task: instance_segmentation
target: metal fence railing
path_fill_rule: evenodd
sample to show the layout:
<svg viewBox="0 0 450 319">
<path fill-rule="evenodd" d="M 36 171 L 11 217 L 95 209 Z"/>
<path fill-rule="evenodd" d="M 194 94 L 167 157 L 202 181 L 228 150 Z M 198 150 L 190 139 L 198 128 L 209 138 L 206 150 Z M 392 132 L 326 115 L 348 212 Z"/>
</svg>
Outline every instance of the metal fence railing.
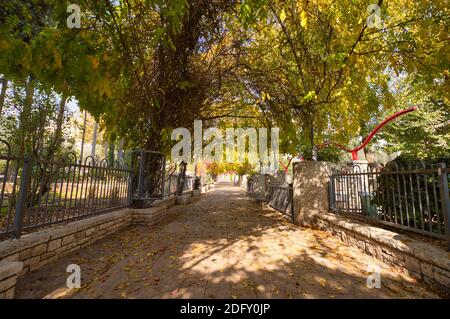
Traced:
<svg viewBox="0 0 450 319">
<path fill-rule="evenodd" d="M 0 189 L 0 237 L 11 235 L 18 237 L 22 233 L 47 225 L 67 222 L 125 207 L 129 205 L 131 172 L 126 164 L 110 163 L 106 160 L 95 162 L 93 158 L 88 156 L 82 164 L 78 162 L 75 155 L 70 155 L 60 160 L 48 161 L 25 155 L 22 159 L 8 155 L 0 155 L 0 174 L 1 178 Z"/>
<path fill-rule="evenodd" d="M 356 166 L 346 167 L 340 171 L 333 173 L 330 179 L 330 207 L 333 212 L 351 214 L 375 221 L 379 223 L 439 238 L 446 238 L 450 244 L 450 203 L 449 196 L 450 170 L 444 163 L 438 164 L 414 166 L 409 165 L 399 166 L 392 162 L 382 169 L 364 166 Z"/>
<path fill-rule="evenodd" d="M 274 209 L 290 217 L 294 223 L 293 194 L 293 184 L 291 183 L 282 182 L 275 177 L 267 174 L 255 174 L 247 179 L 247 191 L 248 195 L 258 200 L 261 200 L 265 202 Z"/>
<path fill-rule="evenodd" d="M 192 191 L 194 188 L 195 177 L 191 176 L 186 176 L 185 182 L 183 187 L 183 191 L 185 192 L 188 191 Z"/>
<path fill-rule="evenodd" d="M 268 188 L 269 188 L 266 194 L 266 199 L 269 205 L 269 206 L 286 215 L 290 217 L 294 223 L 293 199 L 293 183 L 290 184 L 278 185 L 270 184 Z"/>
<path fill-rule="evenodd" d="M 204 175 L 201 181 L 201 186 L 203 186 L 213 184 L 214 181 L 213 180 L 212 176 L 209 174 L 205 174 L 207 175 Z"/>
<path fill-rule="evenodd" d="M 131 152 L 131 167 L 133 176 L 131 186 L 131 205 L 136 208 L 142 208 L 150 206 L 153 202 L 164 198 L 164 192 L 166 188 L 165 181 L 166 183 L 166 160 L 164 154 L 154 151 L 141 150 Z"/>
<path fill-rule="evenodd" d="M 177 187 L 178 175 L 172 173 L 167 176 L 164 186 L 165 186 L 164 191 L 164 197 L 172 196 L 176 194 Z"/>
<path fill-rule="evenodd" d="M 166 197 L 176 195 L 177 190 L 178 174 L 170 174 L 166 179 L 165 187 L 164 192 L 164 197 Z M 185 182 L 183 186 L 183 192 L 190 191 L 194 190 L 194 185 L 195 177 L 191 176 L 186 176 L 185 178 Z"/>
<path fill-rule="evenodd" d="M 81 163 L 72 152 L 61 159 L 45 159 L 29 155 L 19 157 L 12 155 L 11 147 L 6 141 L 0 140 L 0 239 L 11 236 L 18 238 L 23 233 L 29 232 L 44 226 L 68 222 L 130 206 L 143 208 L 156 200 L 177 194 L 177 187 L 182 187 L 182 192 L 188 192 L 193 190 L 196 183 L 196 177 L 183 174 L 184 178 L 179 179 L 180 173 L 175 173 L 176 164 L 172 170 L 166 171 L 165 158 L 160 152 L 146 151 L 133 152 L 133 156 L 130 167 L 126 164 L 110 163 L 105 159 L 97 162 L 90 155 Z"/>
</svg>

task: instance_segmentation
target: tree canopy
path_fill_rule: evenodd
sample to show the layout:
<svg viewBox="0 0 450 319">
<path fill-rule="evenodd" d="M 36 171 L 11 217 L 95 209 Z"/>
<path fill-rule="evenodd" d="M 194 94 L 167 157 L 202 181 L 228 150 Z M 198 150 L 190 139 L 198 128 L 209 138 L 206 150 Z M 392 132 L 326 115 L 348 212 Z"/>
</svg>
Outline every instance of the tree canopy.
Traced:
<svg viewBox="0 0 450 319">
<path fill-rule="evenodd" d="M 68 1 L 46 0 L 20 1 L 6 0 L 0 11 L 0 69 L 3 77 L 33 92 L 35 81 L 44 89 L 56 91 L 63 99 L 72 96 L 101 123 L 112 142 L 123 138 L 128 148 L 143 148 L 170 153 L 170 132 L 177 127 L 191 128 L 195 119 L 203 119 L 206 126 L 227 126 L 280 127 L 281 152 L 295 155 L 300 153 L 309 158 L 317 158 L 317 146 L 327 140 L 350 144 L 363 137 L 379 118 L 402 107 L 417 103 L 423 110 L 405 118 L 411 129 L 421 124 L 423 133 L 415 137 L 433 145 L 431 151 L 448 148 L 449 68 L 449 8 L 445 2 L 437 1 L 380 0 L 375 3 L 381 8 L 381 26 L 374 27 L 368 23 L 368 6 L 374 1 L 362 0 L 345 1 L 319 0 L 247 0 L 237 1 L 215 0 L 103 0 L 81 0 L 77 2 L 82 11 L 81 28 L 69 29 L 66 22 Z M 410 150 L 416 146 L 400 140 L 408 136 L 400 122 L 384 135 L 393 150 Z M 30 111 L 25 100 L 21 117 L 27 120 Z M 427 129 L 428 122 L 438 127 L 441 120 L 445 129 Z M 24 94 L 29 100 L 33 100 L 32 94 Z"/>
</svg>

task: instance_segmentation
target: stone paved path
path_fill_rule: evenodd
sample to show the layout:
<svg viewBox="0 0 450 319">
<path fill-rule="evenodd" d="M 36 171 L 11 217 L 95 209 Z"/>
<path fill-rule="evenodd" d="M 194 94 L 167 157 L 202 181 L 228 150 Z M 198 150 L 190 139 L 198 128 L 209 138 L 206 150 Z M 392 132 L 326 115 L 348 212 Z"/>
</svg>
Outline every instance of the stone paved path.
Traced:
<svg viewBox="0 0 450 319">
<path fill-rule="evenodd" d="M 324 232 L 301 228 L 290 224 L 279 213 L 261 207 L 245 197 L 245 193 L 238 188 L 220 184 L 213 190 L 203 195 L 199 201 L 188 206 L 175 206 L 170 209 L 173 216 L 171 221 L 152 229 L 144 227 L 130 227 L 53 263 L 20 279 L 16 291 L 17 298 L 250 298 L 434 298 L 438 296 L 407 276 L 397 272 L 388 266 L 354 248 L 349 247 Z M 82 273 L 82 289 L 69 291 L 65 286 L 67 275 L 66 266 L 73 263 L 80 265 Z M 369 290 L 366 285 L 368 265 L 378 265 L 381 269 L 382 288 Z"/>
</svg>

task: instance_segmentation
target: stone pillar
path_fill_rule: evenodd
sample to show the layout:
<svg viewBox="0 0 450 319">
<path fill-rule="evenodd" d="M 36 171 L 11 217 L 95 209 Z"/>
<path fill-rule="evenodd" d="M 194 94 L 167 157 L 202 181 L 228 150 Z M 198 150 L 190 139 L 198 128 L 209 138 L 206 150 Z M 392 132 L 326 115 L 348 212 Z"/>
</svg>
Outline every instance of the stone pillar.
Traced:
<svg viewBox="0 0 450 319">
<path fill-rule="evenodd" d="M 329 182 L 332 170 L 331 164 L 326 162 L 310 161 L 305 161 L 303 162 L 294 163 L 293 176 L 293 188 L 294 220 L 296 224 L 310 227 L 314 225 L 314 217 L 319 214 L 329 213 Z"/>
<path fill-rule="evenodd" d="M 248 175 L 243 175 L 241 181 L 240 187 L 246 190 L 247 189 Z"/>
<path fill-rule="evenodd" d="M 14 299 L 14 292 L 17 279 L 19 274 L 23 268 L 23 262 L 16 262 L 0 261 L 0 299 Z"/>
</svg>

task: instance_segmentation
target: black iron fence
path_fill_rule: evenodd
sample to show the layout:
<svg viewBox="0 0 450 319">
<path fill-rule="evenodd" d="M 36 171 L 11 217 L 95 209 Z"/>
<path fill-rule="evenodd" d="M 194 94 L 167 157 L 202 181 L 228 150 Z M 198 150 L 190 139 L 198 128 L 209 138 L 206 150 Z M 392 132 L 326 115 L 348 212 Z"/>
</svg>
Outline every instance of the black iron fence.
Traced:
<svg viewBox="0 0 450 319">
<path fill-rule="evenodd" d="M 268 192 L 266 194 L 266 199 L 269 205 L 270 206 L 280 212 L 290 217 L 294 223 L 293 199 L 293 184 L 291 183 L 289 184 L 279 185 L 273 184 L 269 184 L 268 188 Z"/>
<path fill-rule="evenodd" d="M 135 152 L 130 167 L 126 164 L 110 163 L 105 159 L 100 162 L 89 156 L 82 163 L 77 159 L 75 154 L 69 154 L 60 160 L 48 160 L 29 155 L 18 157 L 13 156 L 9 144 L 5 141 L 0 140 L 0 238 L 4 238 L 9 236 L 18 237 L 22 234 L 44 226 L 69 222 L 133 205 L 137 207 L 144 207 L 156 200 L 175 195 L 179 184 L 182 188 L 182 192 L 194 190 L 195 177 L 186 175 L 180 185 L 179 180 L 179 173 L 175 174 L 175 169 L 168 173 L 165 168 L 165 158 L 161 153 L 144 151 Z"/>
<path fill-rule="evenodd" d="M 168 174 L 165 181 L 164 192 L 164 197 L 168 197 L 176 194 L 178 177 L 178 174 L 173 173 L 169 173 L 171 174 Z"/>
<path fill-rule="evenodd" d="M 166 178 L 166 161 L 165 157 L 162 153 L 153 151 L 136 151 L 132 153 L 131 163 L 132 175 L 133 175 L 130 192 L 131 194 L 131 200 L 133 207 L 141 208 L 146 207 L 155 201 L 164 197 Z"/>
<path fill-rule="evenodd" d="M 171 196 L 176 195 L 177 189 L 177 181 L 178 183 L 179 174 L 178 173 L 176 174 L 171 174 L 167 176 L 165 186 L 164 193 L 164 197 L 168 197 Z M 194 186 L 195 177 L 191 176 L 187 176 L 186 175 L 185 180 L 183 187 L 183 192 L 190 191 L 192 191 Z"/>
<path fill-rule="evenodd" d="M 255 181 L 250 177 L 248 177 L 247 182 L 247 193 L 249 193 L 249 194 L 254 192 Z"/>
<path fill-rule="evenodd" d="M 247 193 L 253 198 L 267 202 L 268 205 L 278 211 L 290 217 L 294 223 L 293 194 L 293 184 L 280 182 L 277 178 L 268 174 L 255 174 L 247 179 Z"/>
<path fill-rule="evenodd" d="M 193 176 L 186 176 L 185 178 L 185 182 L 183 186 L 183 190 L 184 192 L 188 191 L 192 191 L 194 188 L 195 177 Z"/>
<path fill-rule="evenodd" d="M 21 158 L 12 156 L 8 147 L 7 155 L 0 155 L 0 237 L 12 235 L 18 238 L 22 232 L 27 232 L 40 227 L 53 224 L 67 222 L 129 206 L 130 193 L 131 171 L 126 164 L 110 163 L 106 160 L 97 162 L 91 157 L 86 158 L 81 164 L 73 153 L 59 160 L 51 161 L 39 159 L 27 154 Z"/>
<path fill-rule="evenodd" d="M 413 165 L 400 166 L 394 162 L 383 168 L 360 165 L 348 166 L 332 174 L 330 181 L 330 207 L 333 212 L 351 214 L 372 220 L 379 223 L 439 238 L 446 238 L 450 244 L 450 203 L 449 196 L 450 170 L 444 163 L 412 166 Z"/>
</svg>

